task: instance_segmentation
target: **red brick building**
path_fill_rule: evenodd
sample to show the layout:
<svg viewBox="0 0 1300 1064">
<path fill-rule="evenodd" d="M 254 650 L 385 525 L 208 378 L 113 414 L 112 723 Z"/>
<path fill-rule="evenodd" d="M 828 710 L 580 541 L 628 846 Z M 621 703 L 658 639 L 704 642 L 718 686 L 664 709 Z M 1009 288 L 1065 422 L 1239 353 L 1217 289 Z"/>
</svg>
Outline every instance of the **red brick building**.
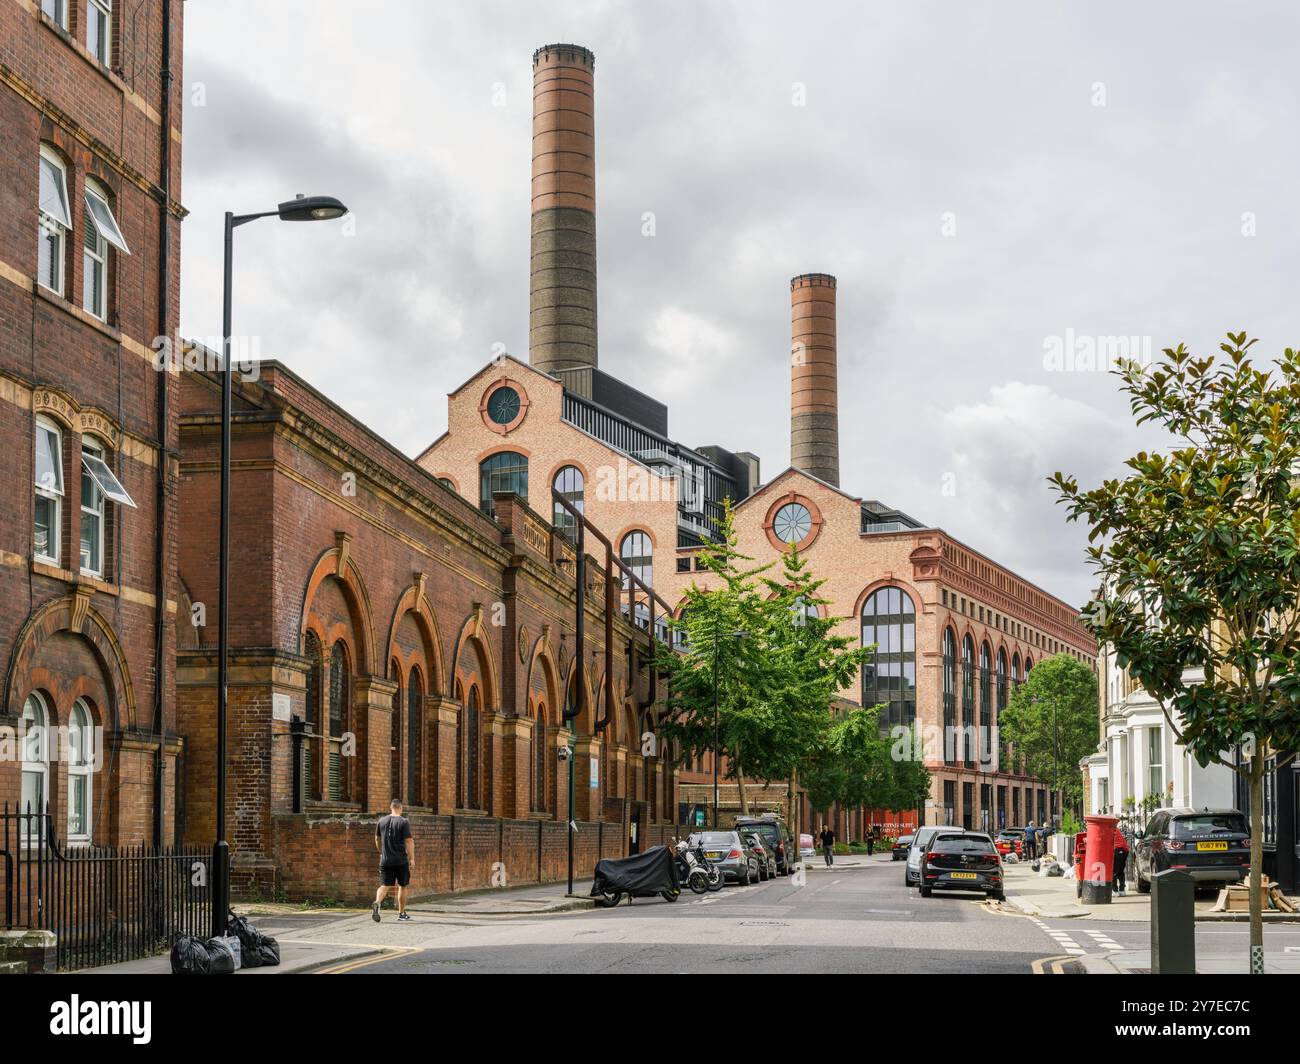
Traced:
<svg viewBox="0 0 1300 1064">
<path fill-rule="evenodd" d="M 146 0 L 129 6 L 107 1 L 17 0 L 0 5 L 0 411 L 0 449 L 5 455 L 0 507 L 0 726 L 25 735 L 18 760 L 0 759 L 0 802 L 50 806 L 59 836 L 72 843 L 171 842 L 177 761 L 182 747 L 173 715 L 176 373 L 155 370 L 153 338 L 175 334 L 178 322 L 181 110 L 173 84 L 181 78 L 181 0 Z"/>
<path fill-rule="evenodd" d="M 569 767 L 557 755 L 573 739 L 578 875 L 589 875 L 596 859 L 667 838 L 676 812 L 674 773 L 665 757 L 643 756 L 641 736 L 650 730 L 649 636 L 629 623 L 606 594 L 606 573 L 589 563 L 582 650 L 577 647 L 574 549 L 516 495 L 496 495 L 494 522 L 277 363 L 263 363 L 256 381 L 236 381 L 232 434 L 231 644 L 228 821 L 234 885 L 243 892 L 360 900 L 374 889 L 373 821 L 395 795 L 404 799 L 421 850 L 413 889 L 426 892 L 564 877 Z M 206 625 L 182 627 L 178 660 L 178 727 L 187 738 L 180 817 L 185 841 L 200 844 L 213 838 L 215 662 L 216 538 L 191 536 L 181 543 L 179 569 L 181 613 L 206 617 Z M 180 519 L 186 528 L 215 528 L 219 493 L 219 382 L 215 375 L 187 374 L 182 386 Z M 292 719 L 306 720 L 313 737 L 304 741 L 302 811 L 294 813 Z M 570 726 L 561 716 L 566 705 L 581 710 Z"/>
</svg>

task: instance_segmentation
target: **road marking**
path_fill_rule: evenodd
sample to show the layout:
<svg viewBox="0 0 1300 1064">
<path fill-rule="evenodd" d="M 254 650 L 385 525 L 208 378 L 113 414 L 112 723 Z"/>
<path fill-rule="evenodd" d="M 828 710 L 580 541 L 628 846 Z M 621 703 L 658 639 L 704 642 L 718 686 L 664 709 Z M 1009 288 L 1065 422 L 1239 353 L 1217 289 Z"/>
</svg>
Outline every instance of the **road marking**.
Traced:
<svg viewBox="0 0 1300 1064">
<path fill-rule="evenodd" d="M 400 948 L 386 950 L 379 955 L 325 968 L 318 969 L 314 974 L 342 974 L 351 972 L 363 967 L 421 952 L 418 948 Z"/>
</svg>

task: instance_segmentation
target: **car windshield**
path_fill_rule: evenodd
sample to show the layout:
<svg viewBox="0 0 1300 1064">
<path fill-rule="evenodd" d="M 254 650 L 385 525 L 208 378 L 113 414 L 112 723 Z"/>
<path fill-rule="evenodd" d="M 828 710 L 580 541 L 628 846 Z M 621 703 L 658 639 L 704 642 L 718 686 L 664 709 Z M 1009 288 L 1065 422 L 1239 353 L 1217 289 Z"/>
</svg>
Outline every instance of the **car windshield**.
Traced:
<svg viewBox="0 0 1300 1064">
<path fill-rule="evenodd" d="M 736 837 L 733 833 L 725 832 L 707 832 L 702 834 L 701 839 L 702 845 L 712 847 L 730 846 L 734 844 Z"/>
<path fill-rule="evenodd" d="M 991 852 L 993 847 L 990 840 L 981 836 L 941 835 L 934 842 L 931 848 L 932 852 L 964 853 Z"/>
<path fill-rule="evenodd" d="M 779 832 L 776 824 L 768 822 L 760 824 L 745 824 L 741 825 L 740 830 L 749 833 L 759 833 L 769 840 L 775 840 L 778 836 Z"/>
<path fill-rule="evenodd" d="M 1235 813 L 1227 813 L 1217 814 L 1206 813 L 1193 816 L 1180 817 L 1173 821 L 1173 833 L 1175 837 L 1185 837 L 1202 834 L 1247 833 L 1244 817 Z"/>
</svg>

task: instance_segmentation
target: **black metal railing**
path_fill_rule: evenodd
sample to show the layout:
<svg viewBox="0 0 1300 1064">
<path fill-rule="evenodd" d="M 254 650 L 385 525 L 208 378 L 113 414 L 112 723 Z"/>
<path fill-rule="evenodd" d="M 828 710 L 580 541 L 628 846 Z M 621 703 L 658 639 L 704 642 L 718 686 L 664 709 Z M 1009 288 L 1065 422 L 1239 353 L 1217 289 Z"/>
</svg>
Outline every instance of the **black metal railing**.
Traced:
<svg viewBox="0 0 1300 1064">
<path fill-rule="evenodd" d="M 50 811 L 11 809 L 7 802 L 0 813 L 0 861 L 3 867 L 4 929 L 37 929 L 55 932 L 58 969 L 86 968 L 131 960 L 163 952 L 178 933 L 207 936 L 211 925 L 210 854 L 169 847 L 105 847 L 59 844 Z"/>
</svg>

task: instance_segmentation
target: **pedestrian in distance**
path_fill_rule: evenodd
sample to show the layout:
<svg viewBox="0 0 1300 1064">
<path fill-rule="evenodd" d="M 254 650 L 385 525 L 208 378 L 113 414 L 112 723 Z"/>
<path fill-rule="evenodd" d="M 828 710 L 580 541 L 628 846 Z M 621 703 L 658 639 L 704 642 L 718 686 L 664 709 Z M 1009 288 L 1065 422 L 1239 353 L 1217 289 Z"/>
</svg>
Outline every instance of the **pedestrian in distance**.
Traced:
<svg viewBox="0 0 1300 1064">
<path fill-rule="evenodd" d="M 1025 860 L 1031 860 L 1036 859 L 1037 855 L 1036 834 L 1034 822 L 1030 821 L 1025 830 L 1023 844 L 1025 852 Z"/>
<path fill-rule="evenodd" d="M 824 825 L 820 836 L 820 840 L 826 867 L 830 868 L 833 864 L 833 849 L 835 842 L 835 835 L 828 825 Z"/>
<path fill-rule="evenodd" d="M 380 855 L 380 874 L 381 882 L 372 905 L 372 919 L 379 923 L 381 905 L 391 890 L 396 892 L 399 922 L 409 922 L 410 917 L 406 910 L 406 893 L 414 863 L 414 845 L 409 821 L 402 815 L 403 805 L 400 799 L 394 798 L 390 804 L 390 814 L 380 817 L 376 828 L 375 845 Z"/>
<path fill-rule="evenodd" d="M 866 843 L 869 856 L 873 855 L 874 850 L 875 838 L 874 833 L 868 832 L 866 836 Z"/>
</svg>

